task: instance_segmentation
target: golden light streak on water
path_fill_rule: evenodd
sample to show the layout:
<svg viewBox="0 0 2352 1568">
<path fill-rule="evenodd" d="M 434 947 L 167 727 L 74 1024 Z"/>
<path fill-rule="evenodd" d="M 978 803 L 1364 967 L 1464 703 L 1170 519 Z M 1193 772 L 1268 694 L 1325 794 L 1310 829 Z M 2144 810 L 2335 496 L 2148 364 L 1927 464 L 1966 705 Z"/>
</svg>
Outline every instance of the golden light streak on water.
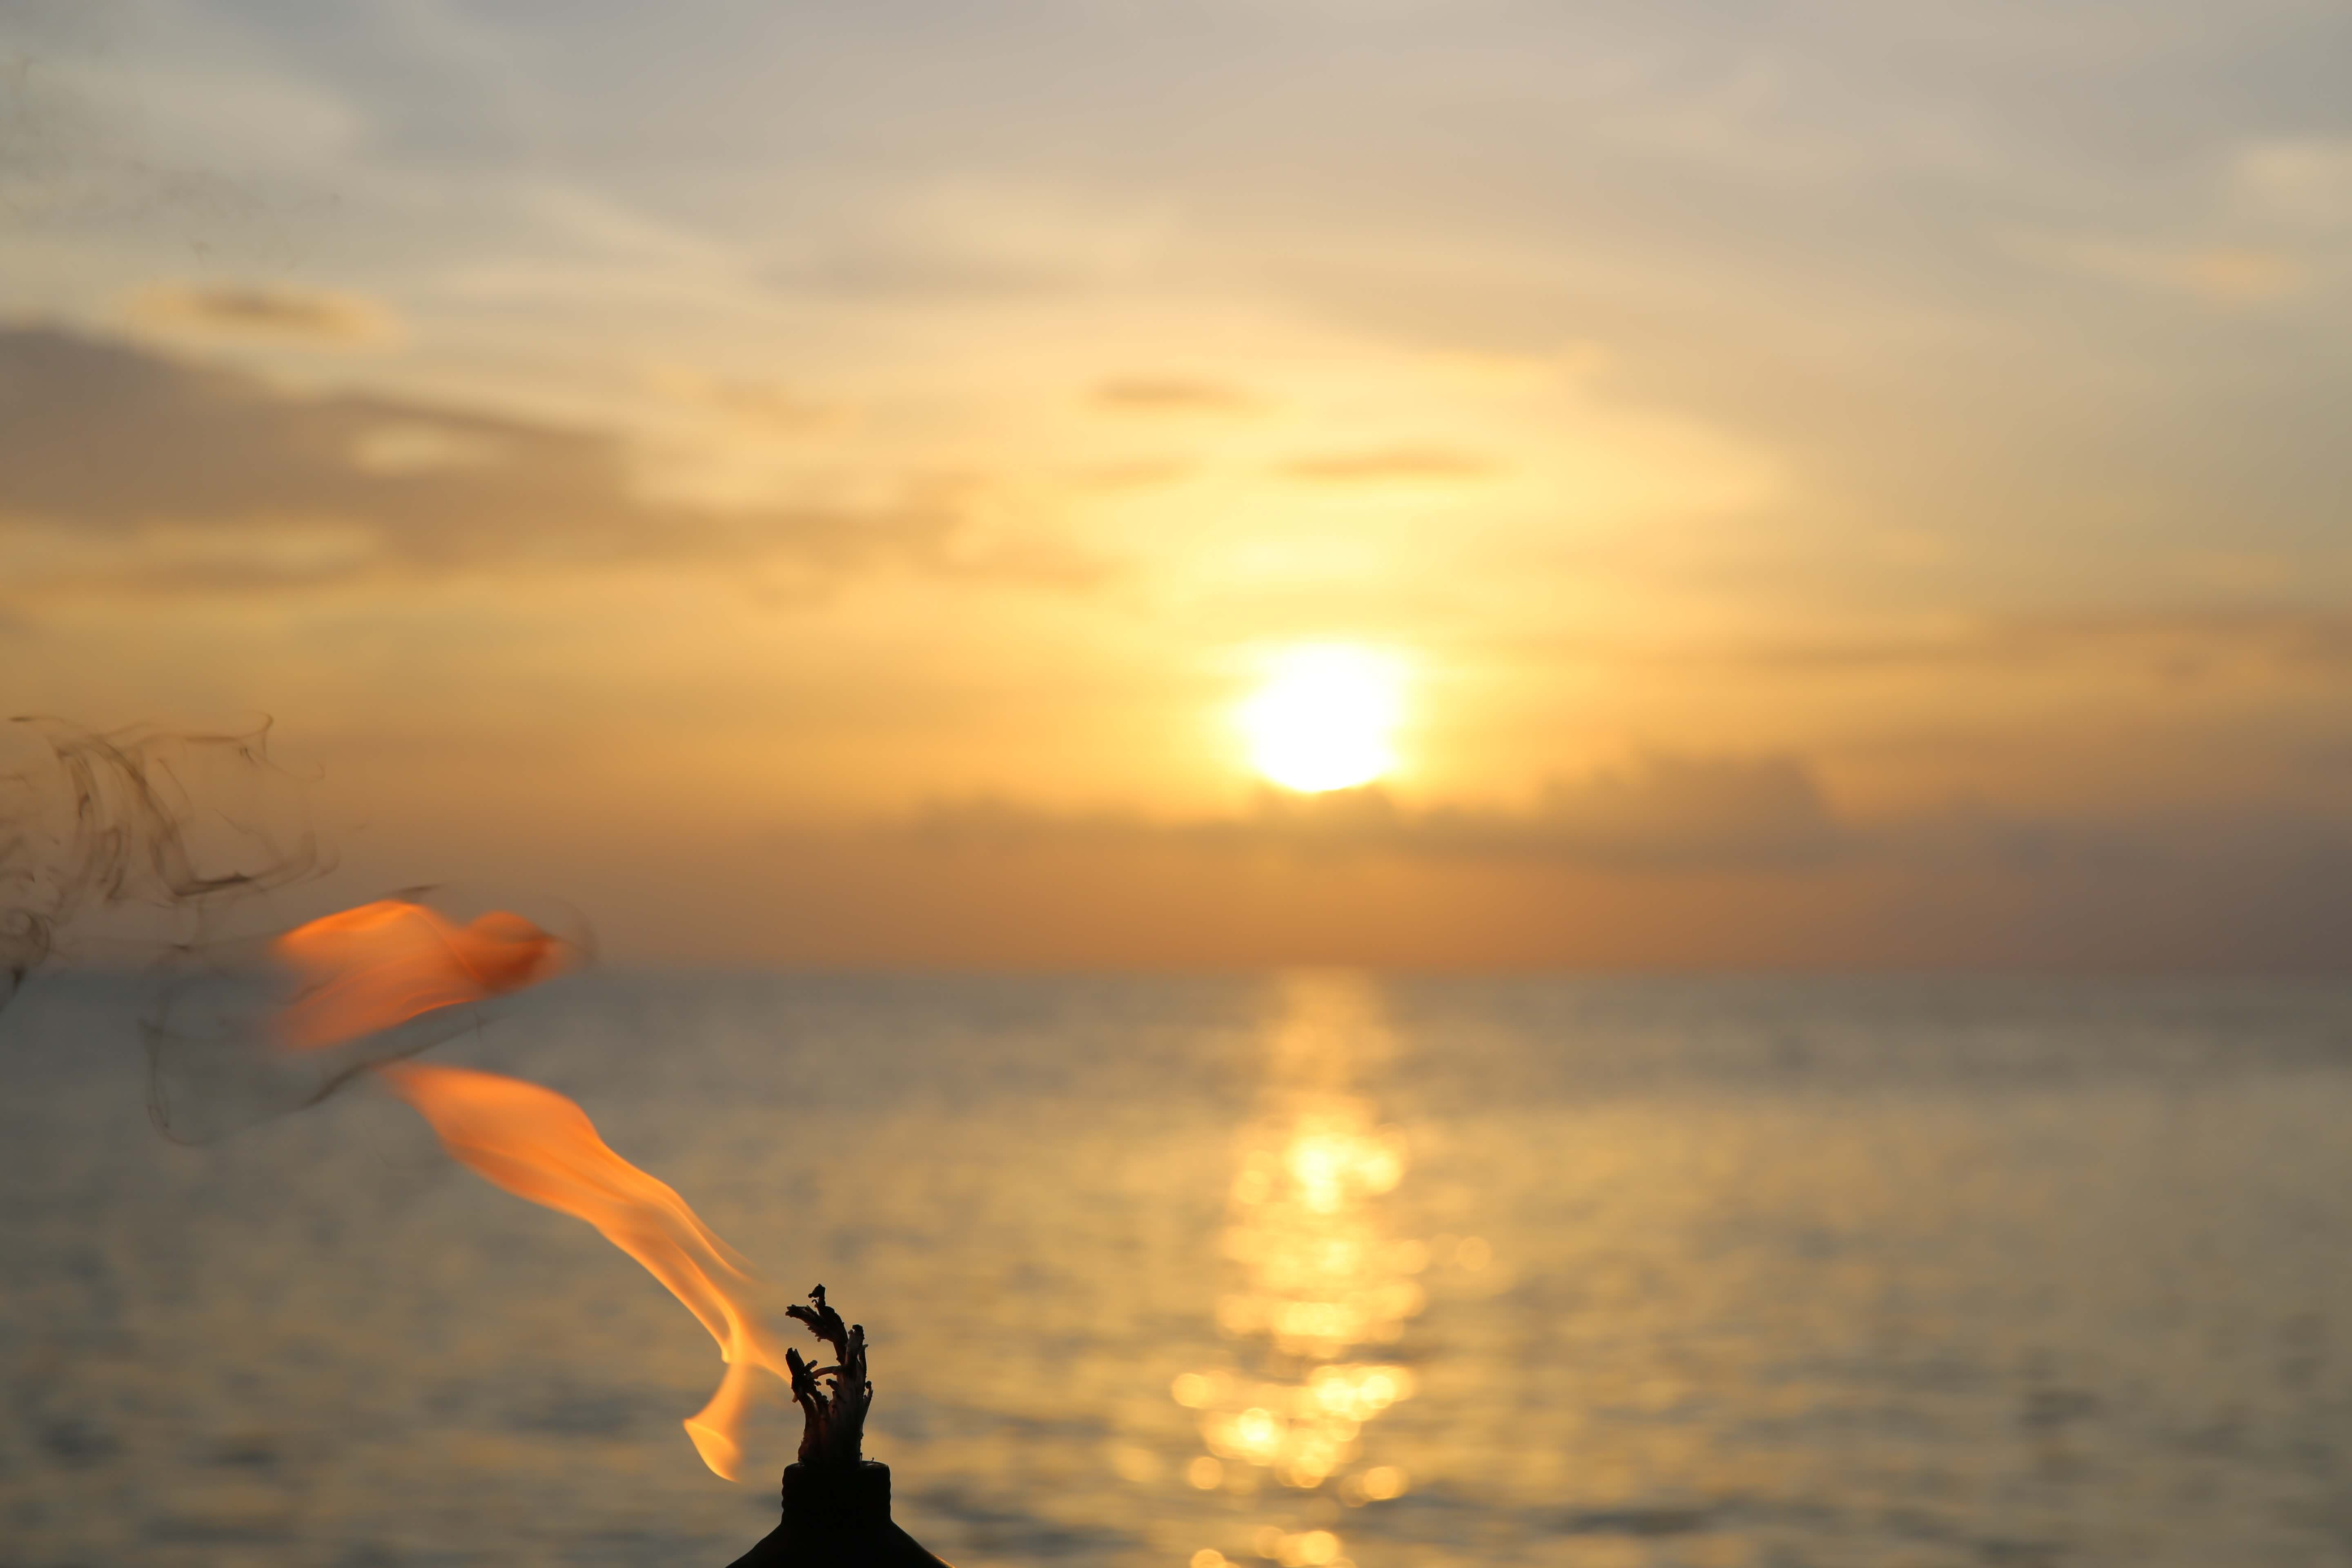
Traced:
<svg viewBox="0 0 2352 1568">
<path fill-rule="evenodd" d="M 1194 1488 L 1253 1490 L 1265 1479 L 1306 1493 L 1330 1486 L 1349 1506 L 1402 1496 L 1410 1482 L 1400 1466 L 1365 1463 L 1365 1426 L 1416 1391 L 1412 1369 L 1377 1356 L 1377 1348 L 1394 1345 L 1427 1299 L 1416 1278 L 1433 1260 L 1425 1242 L 1392 1235 L 1381 1202 L 1405 1180 L 1410 1151 L 1360 1085 L 1394 1050 L 1369 983 L 1352 974 L 1301 974 L 1287 981 L 1284 1009 L 1269 1034 L 1260 1115 L 1243 1134 L 1222 1247 L 1239 1279 L 1216 1303 L 1216 1321 L 1236 1352 L 1229 1364 L 1182 1373 L 1171 1383 L 1171 1397 L 1197 1415 L 1204 1448 L 1185 1471 Z M 1287 1531 L 1269 1523 L 1255 1535 L 1256 1555 L 1291 1568 L 1328 1568 L 1347 1563 L 1340 1535 L 1326 1528 Z"/>
</svg>

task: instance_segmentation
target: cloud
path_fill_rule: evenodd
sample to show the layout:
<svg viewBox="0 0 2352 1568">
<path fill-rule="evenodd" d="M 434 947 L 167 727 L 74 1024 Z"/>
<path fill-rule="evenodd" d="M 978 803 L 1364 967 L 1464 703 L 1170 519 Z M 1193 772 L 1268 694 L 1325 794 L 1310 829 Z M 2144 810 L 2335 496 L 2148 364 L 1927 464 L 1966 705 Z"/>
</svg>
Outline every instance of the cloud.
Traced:
<svg viewBox="0 0 2352 1568">
<path fill-rule="evenodd" d="M 1095 386 L 1092 400 L 1101 407 L 1125 413 L 1166 414 L 1230 413 L 1247 410 L 1254 402 L 1243 390 L 1224 383 L 1176 376 L 1131 375 L 1108 378 Z"/>
<path fill-rule="evenodd" d="M 2352 614 L 2293 605 L 2172 608 L 1996 617 L 1910 637 L 1860 637 L 1754 645 L 1723 650 L 1720 658 L 1743 665 L 1805 669 L 1896 670 L 1974 667 L 2005 669 L 2080 663 L 2132 668 L 2168 681 L 2231 671 L 2332 675 L 2352 670 Z"/>
<path fill-rule="evenodd" d="M 2206 679 L 2338 680 L 2352 674 L 2352 613 L 2291 604 L 2229 604 L 1945 617 L 1926 625 L 1717 639 L 1661 640 L 1594 635 L 1503 640 L 1497 651 L 1538 663 L 1606 664 L 1630 668 L 1730 670 L 1743 674 L 1966 676 L 2014 680 L 2070 668 L 2149 679 L 2167 684 Z"/>
<path fill-rule="evenodd" d="M 413 580 L 485 572 L 579 570 L 666 563 L 729 565 L 774 587 L 894 563 L 929 572 L 1071 583 L 1080 577 L 1067 551 L 1015 543 L 982 552 L 965 548 L 957 489 L 908 485 L 898 504 L 775 506 L 726 510 L 649 499 L 636 484 L 631 451 L 618 436 L 383 395 L 286 394 L 241 371 L 184 362 L 128 344 L 40 326 L 0 330 L 0 579 L 17 592 L 72 588 L 174 594 L 299 588 L 385 577 Z"/>
<path fill-rule="evenodd" d="M 898 831 L 937 847 L 1080 846 L 1104 849 L 1156 846 L 1212 854 L 1274 850 L 1318 857 L 1373 855 L 1420 859 L 1520 861 L 1626 870 L 1792 869 L 1828 864 L 1858 847 L 1859 837 L 1832 816 L 1811 768 L 1801 759 L 1656 756 L 1547 786 L 1533 810 L 1509 811 L 1441 805 L 1415 810 L 1375 785 L 1306 796 L 1267 790 L 1245 815 L 1159 825 L 1118 812 L 1055 813 L 993 799 L 932 805 Z"/>
<path fill-rule="evenodd" d="M 1521 830 L 1534 843 L 1550 843 L 1587 859 L 1657 866 L 1682 864 L 1801 866 L 1833 858 L 1853 847 L 1853 834 L 1834 819 L 1812 768 L 1801 759 L 1785 756 L 1749 758 L 1652 754 L 1626 767 L 1604 770 L 1545 786 L 1537 813 Z"/>
<path fill-rule="evenodd" d="M 2215 304 L 2242 306 L 2269 303 L 2304 292 L 2311 279 L 2308 266 L 2302 258 L 2273 248 L 2230 245 L 2188 245 L 2107 239 L 2055 239 L 2031 243 L 2025 247 L 2034 258 L 2065 270 L 2152 290 L 2189 295 Z"/>
<path fill-rule="evenodd" d="M 1284 464 L 1280 471 L 1287 478 L 1309 482 L 1337 484 L 1458 480 L 1483 477 L 1491 471 L 1492 464 L 1475 455 L 1440 447 L 1394 446 L 1357 451 L 1306 457 Z"/>
<path fill-rule="evenodd" d="M 1832 812 L 1802 758 L 1653 757 L 1554 784 L 1531 809 L 1411 808 L 1377 789 L 1263 799 L 1255 810 L 1218 818 L 1158 825 L 1117 810 L 1056 813 L 995 800 L 938 806 L 879 833 L 786 833 L 742 895 L 751 909 L 797 904 L 826 914 L 780 937 L 800 961 L 1150 964 L 1328 963 L 1490 967 L 1773 965 L 2265 971 L 2352 968 L 2352 821 L 2249 805 L 2189 812 L 2061 816 L 1952 807 L 1863 822 Z M 779 901 L 773 876 L 807 882 Z"/>
<path fill-rule="evenodd" d="M 376 347 L 394 341 L 400 332 L 397 318 L 386 305 L 351 294 L 262 284 L 208 284 L 156 283 L 137 290 L 127 300 L 123 313 L 131 323 L 162 335 L 200 342 L 243 342 L 323 348 Z"/>
<path fill-rule="evenodd" d="M 2220 879 L 2248 889 L 2309 882 L 2322 867 L 2342 868 L 2352 889 L 2352 816 L 2337 821 L 2256 806 L 2074 817 L 1955 805 L 1864 822 L 1835 811 L 1809 761 L 1795 755 L 1712 756 L 1657 752 L 1545 784 L 1530 806 L 1516 809 L 1448 804 L 1408 805 L 1378 785 L 1303 795 L 1266 788 L 1245 812 L 1162 823 L 1116 808 L 1060 812 L 993 797 L 933 804 L 880 836 L 940 851 L 1076 851 L 1094 857 L 1158 849 L 1216 860 L 1272 851 L 1311 863 L 1345 859 L 1499 864 L 1638 878 L 1898 873 L 1959 883 L 1984 877 L 2074 892 Z"/>
<path fill-rule="evenodd" d="M 2242 148 L 2232 170 L 2238 188 L 2267 213 L 2321 227 L 2352 224 L 2352 141 L 2339 140 L 2265 141 Z"/>
<path fill-rule="evenodd" d="M 688 409 L 704 420 L 722 420 L 741 428 L 767 435 L 800 435 L 841 429 L 851 421 L 851 410 L 811 397 L 789 387 L 763 381 L 714 375 L 687 365 L 658 366 L 646 377 L 651 390 L 667 400 Z"/>
</svg>

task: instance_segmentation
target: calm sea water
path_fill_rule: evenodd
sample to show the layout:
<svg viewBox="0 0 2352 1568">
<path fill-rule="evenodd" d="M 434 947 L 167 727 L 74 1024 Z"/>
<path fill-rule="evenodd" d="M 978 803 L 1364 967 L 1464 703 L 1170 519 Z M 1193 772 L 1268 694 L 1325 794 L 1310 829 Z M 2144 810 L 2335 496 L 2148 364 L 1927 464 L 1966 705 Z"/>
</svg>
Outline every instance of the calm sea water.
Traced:
<svg viewBox="0 0 2352 1568">
<path fill-rule="evenodd" d="M 627 975 L 567 980 L 439 1056 L 541 1080 L 579 1099 L 616 1149 L 677 1186 L 787 1293 L 820 1280 L 872 1333 L 878 1394 L 869 1450 L 894 1467 L 900 1521 L 954 1563 L 1617 1564 L 2308 1564 L 2352 1563 L 2352 987 L 2326 985 L 1863 979 L 1402 980 L 1336 974 L 1193 979 Z M 722 1564 L 769 1528 L 791 1432 L 781 1410 L 751 1435 L 762 1480 L 738 1488 L 705 1473 L 678 1426 L 717 1382 L 715 1350 L 690 1316 L 587 1226 L 511 1198 L 446 1163 L 410 1110 L 366 1087 L 204 1149 L 166 1144 L 149 1127 L 126 998 L 83 978 L 39 987 L 0 1022 L 0 1559 L 19 1565 Z"/>
</svg>

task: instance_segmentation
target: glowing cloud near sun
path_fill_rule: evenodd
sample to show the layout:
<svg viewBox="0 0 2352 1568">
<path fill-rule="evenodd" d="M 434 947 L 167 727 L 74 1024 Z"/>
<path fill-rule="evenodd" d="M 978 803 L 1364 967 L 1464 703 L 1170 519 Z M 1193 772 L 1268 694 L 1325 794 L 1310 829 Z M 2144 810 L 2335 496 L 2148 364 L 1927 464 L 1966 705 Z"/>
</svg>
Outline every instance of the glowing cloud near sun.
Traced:
<svg viewBox="0 0 2352 1568">
<path fill-rule="evenodd" d="M 1253 766 L 1269 781 L 1294 791 L 1316 793 L 1366 784 L 1391 770 L 1397 762 L 1391 741 L 1402 713 L 1402 667 L 1394 656 L 1350 645 L 1318 644 L 1292 647 L 1273 657 L 1265 683 L 1241 705 L 1237 715 Z"/>
</svg>

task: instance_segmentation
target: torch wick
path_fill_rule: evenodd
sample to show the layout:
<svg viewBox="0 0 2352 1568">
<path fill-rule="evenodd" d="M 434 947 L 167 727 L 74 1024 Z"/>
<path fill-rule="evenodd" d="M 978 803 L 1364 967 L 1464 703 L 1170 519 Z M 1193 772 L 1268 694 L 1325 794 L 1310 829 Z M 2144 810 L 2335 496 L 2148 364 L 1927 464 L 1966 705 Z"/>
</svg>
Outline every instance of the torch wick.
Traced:
<svg viewBox="0 0 2352 1568">
<path fill-rule="evenodd" d="M 797 1458 L 802 1465 L 855 1465 L 862 1459 L 863 1424 L 872 1399 L 873 1386 L 866 1377 L 866 1337 L 862 1325 L 848 1325 L 828 1303 L 821 1283 L 811 1290 L 812 1307 L 794 1305 L 787 1309 L 788 1315 L 803 1323 L 834 1352 L 835 1365 L 814 1368 L 794 1350 L 787 1349 L 786 1357 L 793 1395 L 803 1413 L 804 1429 Z"/>
</svg>

